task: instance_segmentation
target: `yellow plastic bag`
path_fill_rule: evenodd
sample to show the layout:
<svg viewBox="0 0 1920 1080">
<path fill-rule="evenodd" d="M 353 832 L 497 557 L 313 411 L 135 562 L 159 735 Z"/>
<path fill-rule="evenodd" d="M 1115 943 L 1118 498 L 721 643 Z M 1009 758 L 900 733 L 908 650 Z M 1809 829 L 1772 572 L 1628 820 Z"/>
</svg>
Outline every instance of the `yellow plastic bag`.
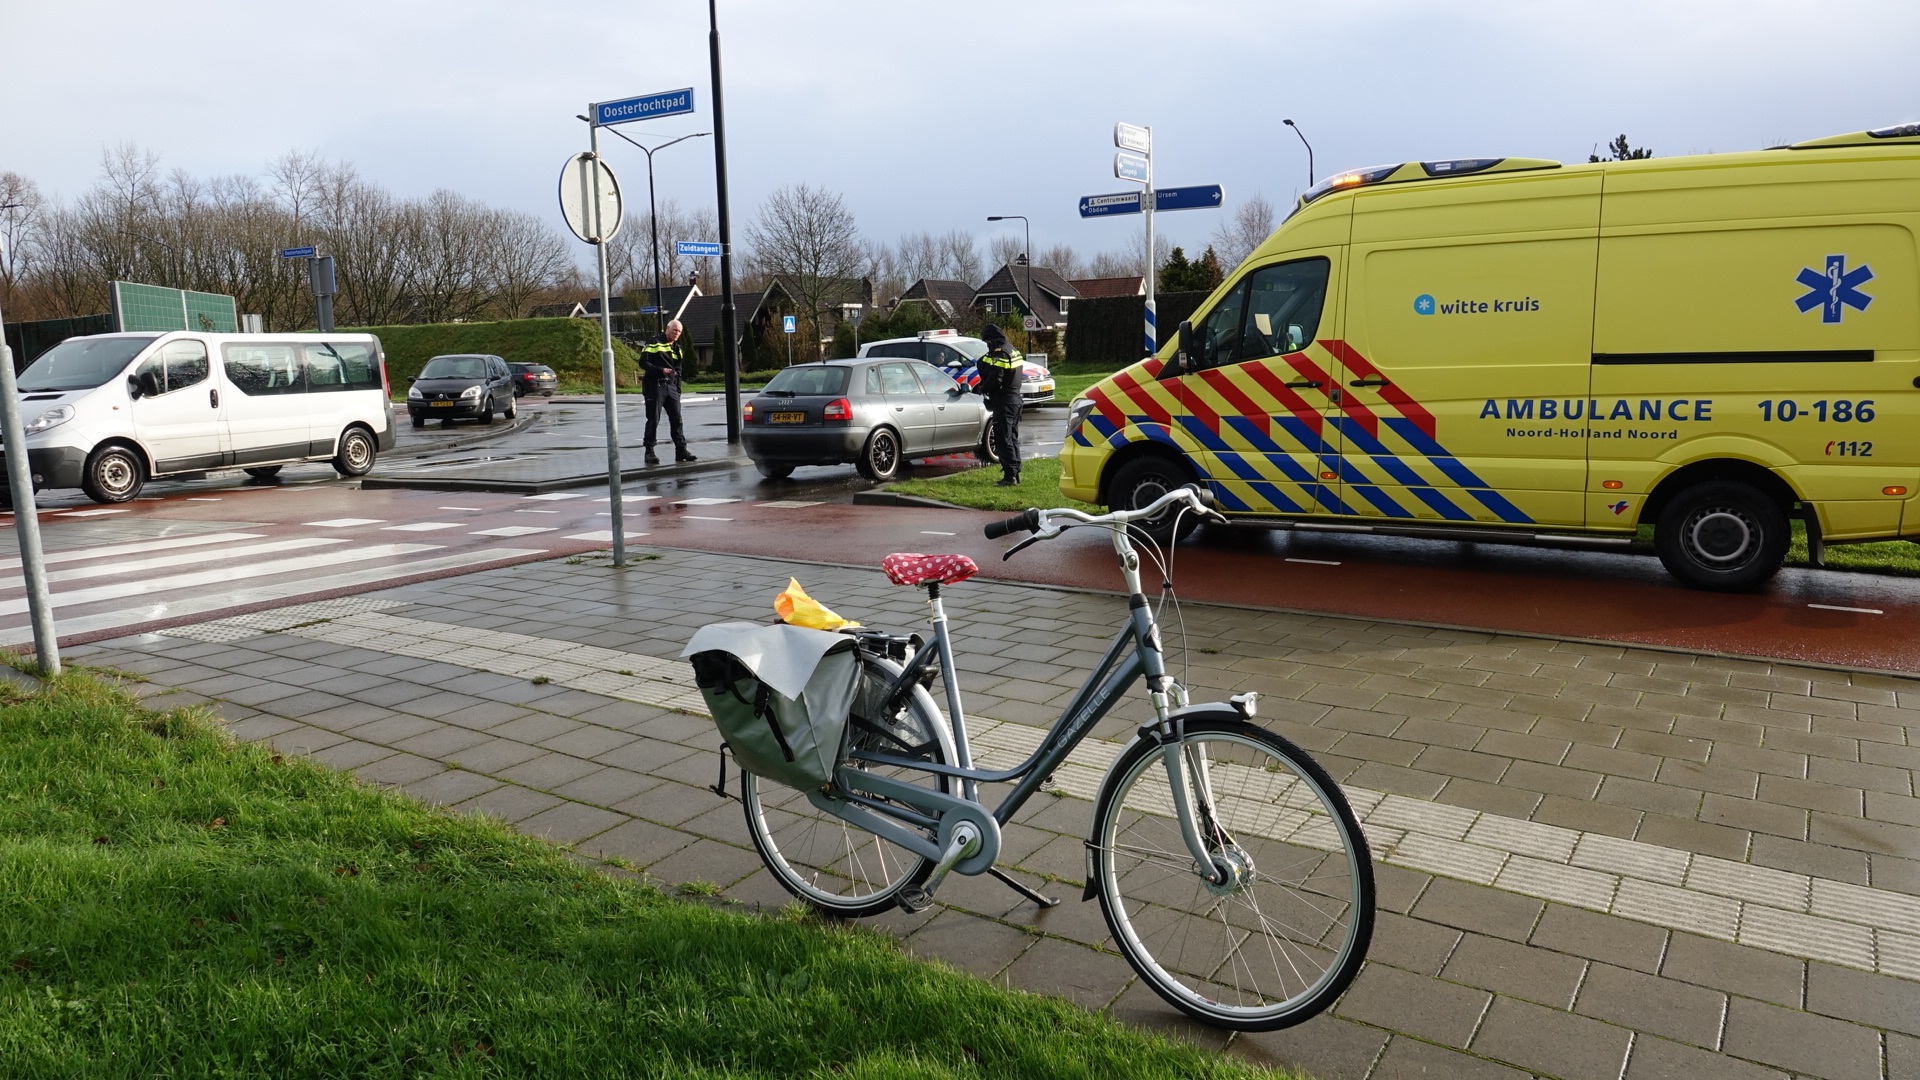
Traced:
<svg viewBox="0 0 1920 1080">
<path fill-rule="evenodd" d="M 789 586 L 775 600 L 774 609 L 783 621 L 791 625 L 827 631 L 859 627 L 861 623 L 843 618 L 810 597 L 797 580 L 790 578 Z"/>
</svg>

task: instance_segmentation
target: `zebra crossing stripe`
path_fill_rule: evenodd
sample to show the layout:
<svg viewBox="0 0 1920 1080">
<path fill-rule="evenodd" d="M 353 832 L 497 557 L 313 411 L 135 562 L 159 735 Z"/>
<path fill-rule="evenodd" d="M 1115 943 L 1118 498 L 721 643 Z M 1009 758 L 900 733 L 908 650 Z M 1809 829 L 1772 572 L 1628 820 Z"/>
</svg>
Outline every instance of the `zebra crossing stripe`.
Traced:
<svg viewBox="0 0 1920 1080">
<path fill-rule="evenodd" d="M 123 581 L 108 585 L 68 592 L 51 593 L 51 602 L 54 607 L 69 606 L 148 595 L 228 582 L 233 580 L 300 571 L 347 562 L 394 557 L 437 549 L 440 545 L 393 544 L 352 547 L 304 557 L 230 566 L 153 579 Z M 27 600 L 21 598 L 0 602 L 0 616 L 18 614 L 27 611 Z"/>
<path fill-rule="evenodd" d="M 43 560 L 49 564 L 56 563 L 116 557 L 126 555 L 262 538 L 268 534 L 240 532 L 223 532 L 139 542 L 78 548 L 48 553 Z M 17 559 L 0 559 L 0 570 L 21 568 L 21 562 Z"/>
</svg>

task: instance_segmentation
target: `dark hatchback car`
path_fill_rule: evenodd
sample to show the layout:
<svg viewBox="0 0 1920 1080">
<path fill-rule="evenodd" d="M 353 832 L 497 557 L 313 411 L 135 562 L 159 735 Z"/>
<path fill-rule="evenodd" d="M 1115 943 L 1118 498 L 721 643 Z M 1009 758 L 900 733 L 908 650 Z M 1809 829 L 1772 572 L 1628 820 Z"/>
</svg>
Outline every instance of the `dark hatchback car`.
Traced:
<svg viewBox="0 0 1920 1080">
<path fill-rule="evenodd" d="M 418 376 L 411 379 L 412 385 L 408 393 L 408 409 L 414 428 L 423 427 L 429 419 L 477 418 L 481 424 L 491 424 L 496 413 L 510 420 L 518 414 L 512 374 L 501 357 L 480 354 L 438 355 L 428 361 Z"/>
<path fill-rule="evenodd" d="M 988 410 L 980 396 L 967 392 L 939 369 L 921 361 L 883 358 L 839 360 L 793 366 L 780 371 L 743 409 L 742 441 L 748 455 L 767 478 L 784 478 L 797 466 L 853 463 L 867 479 L 888 480 L 899 476 L 909 459 L 968 451 L 991 463 Z"/>
<path fill-rule="evenodd" d="M 512 376 L 516 396 L 524 396 L 537 393 L 544 397 L 552 397 L 557 387 L 557 374 L 551 367 L 541 364 L 509 362 L 508 368 Z"/>
</svg>

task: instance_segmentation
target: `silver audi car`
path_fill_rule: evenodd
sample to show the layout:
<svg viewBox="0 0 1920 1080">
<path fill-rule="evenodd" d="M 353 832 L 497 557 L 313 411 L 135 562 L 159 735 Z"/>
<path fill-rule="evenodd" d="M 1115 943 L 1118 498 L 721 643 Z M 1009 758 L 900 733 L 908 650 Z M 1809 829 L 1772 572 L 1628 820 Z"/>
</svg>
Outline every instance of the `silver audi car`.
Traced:
<svg viewBox="0 0 1920 1080">
<path fill-rule="evenodd" d="M 898 477 L 910 459 L 970 451 L 989 464 L 997 460 L 991 452 L 988 410 L 983 400 L 932 365 L 918 360 L 876 358 L 835 360 L 786 367 L 743 407 L 742 439 L 747 453 L 765 477 L 785 478 L 798 466 L 853 463 L 868 480 L 888 480 Z"/>
</svg>

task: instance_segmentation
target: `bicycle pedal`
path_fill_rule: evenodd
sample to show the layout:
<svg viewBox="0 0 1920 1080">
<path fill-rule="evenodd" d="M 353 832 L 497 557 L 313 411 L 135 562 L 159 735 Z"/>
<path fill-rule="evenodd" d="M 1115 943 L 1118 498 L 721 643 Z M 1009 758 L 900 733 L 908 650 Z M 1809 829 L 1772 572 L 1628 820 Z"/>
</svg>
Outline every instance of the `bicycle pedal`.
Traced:
<svg viewBox="0 0 1920 1080">
<path fill-rule="evenodd" d="M 914 914 L 924 910 L 932 904 L 932 895 L 918 886 L 909 886 L 901 891 L 896 898 L 897 906 L 903 911 L 909 914 Z"/>
</svg>

